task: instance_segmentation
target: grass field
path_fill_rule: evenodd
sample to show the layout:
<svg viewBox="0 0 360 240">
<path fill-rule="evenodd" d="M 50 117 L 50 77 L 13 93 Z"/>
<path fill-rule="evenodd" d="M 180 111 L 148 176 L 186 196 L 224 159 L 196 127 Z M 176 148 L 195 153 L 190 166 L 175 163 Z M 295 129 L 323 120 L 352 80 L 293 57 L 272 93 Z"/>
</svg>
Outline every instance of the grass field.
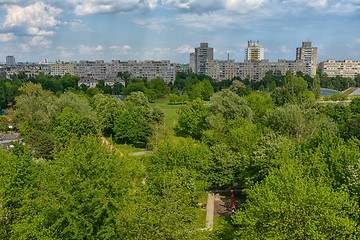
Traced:
<svg viewBox="0 0 360 240">
<path fill-rule="evenodd" d="M 169 101 L 166 97 L 166 99 L 159 99 L 154 102 L 155 103 L 150 103 L 150 104 L 152 107 L 157 106 L 161 108 L 165 115 L 165 120 L 164 118 L 166 125 L 170 128 L 168 129 L 173 129 L 175 126 L 179 118 L 178 111 L 183 105 L 168 105 Z"/>
</svg>

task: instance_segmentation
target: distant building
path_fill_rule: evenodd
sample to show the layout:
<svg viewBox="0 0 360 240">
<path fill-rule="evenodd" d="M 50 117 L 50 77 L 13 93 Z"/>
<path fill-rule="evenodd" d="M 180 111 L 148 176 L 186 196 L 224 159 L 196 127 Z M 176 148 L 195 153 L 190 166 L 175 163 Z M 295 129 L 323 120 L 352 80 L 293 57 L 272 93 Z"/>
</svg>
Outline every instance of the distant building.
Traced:
<svg viewBox="0 0 360 240">
<path fill-rule="evenodd" d="M 74 74 L 75 76 L 79 76 L 81 78 L 92 78 L 98 80 L 103 80 L 108 76 L 107 71 L 107 66 L 103 60 L 89 61 L 85 60 L 81 60 L 76 64 Z"/>
<path fill-rule="evenodd" d="M 304 72 L 306 68 L 306 64 L 302 61 L 298 60 L 294 61 L 288 60 L 278 60 L 278 62 L 270 62 L 267 60 L 262 60 L 260 61 L 248 61 L 236 63 L 236 71 L 235 75 L 243 79 L 247 79 L 251 81 L 261 81 L 265 76 L 266 72 L 271 71 L 276 72 L 274 71 L 278 71 L 284 75 L 288 70 L 295 74 L 297 71 Z"/>
<path fill-rule="evenodd" d="M 259 43 L 259 41 L 248 41 L 248 45 L 246 49 L 245 47 L 245 61 L 259 61 L 264 60 L 264 48 L 261 47 Z"/>
<path fill-rule="evenodd" d="M 200 43 L 200 47 L 195 48 L 194 57 L 194 73 L 201 74 L 207 74 L 207 71 L 208 63 L 213 60 L 213 57 L 214 49 L 208 47 L 208 43 Z"/>
<path fill-rule="evenodd" d="M 213 60 L 208 63 L 207 71 L 207 75 L 208 75 L 212 78 L 217 80 L 218 81 L 226 80 L 230 80 L 234 78 L 236 73 L 235 62 L 234 60 L 227 60 L 223 61 L 219 60 Z"/>
<path fill-rule="evenodd" d="M 195 64 L 195 52 L 191 52 L 193 53 L 190 53 L 190 57 L 189 61 L 190 59 L 189 63 L 190 62 L 189 66 L 191 71 L 195 73 L 196 69 Z"/>
<path fill-rule="evenodd" d="M 62 62 L 58 61 L 53 64 L 50 65 L 50 69 L 52 77 L 53 76 L 63 76 L 67 74 L 71 75 L 75 75 L 75 72 L 76 62 Z"/>
<path fill-rule="evenodd" d="M 312 43 L 310 42 L 302 42 L 302 47 L 298 47 L 296 50 L 296 60 L 304 61 L 306 65 L 306 68 L 305 73 L 311 75 L 309 76 L 314 76 L 316 75 L 317 65 L 317 47 L 312 47 Z"/>
<path fill-rule="evenodd" d="M 326 74 L 330 77 L 334 77 L 338 76 L 350 78 L 354 79 L 357 75 L 360 75 L 360 61 L 345 60 L 343 61 L 328 60 L 323 62 L 319 63 L 319 68 L 322 73 Z"/>
<path fill-rule="evenodd" d="M 188 64 L 178 64 L 174 65 L 176 66 L 176 72 L 182 72 L 189 73 L 190 71 L 190 65 Z"/>
<path fill-rule="evenodd" d="M 149 80 L 159 78 L 163 79 L 167 83 L 174 82 L 176 75 L 176 65 L 167 60 L 156 61 L 152 60 L 142 61 L 136 62 L 138 61 L 127 61 L 123 62 L 114 60 L 109 64 L 107 72 L 109 76 L 116 76 L 118 72 L 129 72 L 132 77 L 142 78 L 140 79 Z"/>
<path fill-rule="evenodd" d="M 16 64 L 15 57 L 11 55 L 7 56 L 6 57 L 6 65 L 9 66 L 15 66 Z"/>
</svg>

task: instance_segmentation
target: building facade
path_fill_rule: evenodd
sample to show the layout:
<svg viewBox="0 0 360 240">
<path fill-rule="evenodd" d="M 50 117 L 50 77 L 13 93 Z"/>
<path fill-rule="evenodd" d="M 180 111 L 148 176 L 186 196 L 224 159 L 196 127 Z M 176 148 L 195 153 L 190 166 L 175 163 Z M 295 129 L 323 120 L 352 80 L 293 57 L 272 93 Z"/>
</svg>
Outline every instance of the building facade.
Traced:
<svg viewBox="0 0 360 240">
<path fill-rule="evenodd" d="M 11 55 L 7 56 L 6 57 L 6 65 L 9 66 L 15 66 L 16 64 L 15 57 Z"/>
<path fill-rule="evenodd" d="M 259 41 L 250 41 L 252 40 L 248 41 L 248 45 L 246 49 L 245 47 L 245 61 L 259 61 L 264 60 L 264 48 L 263 48 L 260 46 Z"/>
<path fill-rule="evenodd" d="M 212 78 L 217 80 L 218 81 L 226 80 L 230 80 L 234 78 L 236 75 L 235 61 L 233 60 L 227 60 L 223 61 L 219 60 L 213 60 L 208 63 L 207 71 L 206 69 L 207 75 L 208 75 Z"/>
<path fill-rule="evenodd" d="M 317 47 L 312 47 L 312 43 L 310 42 L 302 42 L 302 47 L 298 47 L 296 50 L 296 60 L 303 61 L 306 63 L 306 68 L 305 73 L 308 74 L 313 77 L 314 76 L 316 75 L 317 65 Z"/>
<path fill-rule="evenodd" d="M 263 60 L 259 61 L 247 61 L 236 63 L 236 71 L 235 75 L 243 79 L 247 79 L 251 81 L 261 81 L 265 76 L 268 71 L 273 71 L 273 72 L 277 71 L 281 72 L 281 74 L 285 75 L 287 71 L 291 71 L 294 75 L 297 71 L 304 72 L 306 68 L 306 64 L 302 61 L 298 60 L 293 61 L 289 60 L 278 60 L 278 62 L 270 62 L 267 60 Z"/>
<path fill-rule="evenodd" d="M 214 49 L 209 47 L 208 48 L 208 43 L 200 43 L 200 47 L 195 48 L 194 57 L 194 73 L 199 74 L 207 74 L 207 70 L 209 62 L 213 60 L 213 55 Z"/>
<path fill-rule="evenodd" d="M 156 61 L 122 61 L 114 60 L 109 63 L 104 62 L 103 60 L 89 61 L 82 60 L 78 62 L 58 62 L 50 65 L 51 71 L 52 76 L 58 75 L 62 76 L 66 74 L 77 76 L 84 79 L 105 80 L 112 78 L 112 79 L 116 78 L 119 72 L 130 72 L 131 77 L 135 77 L 140 78 L 146 80 L 150 80 L 156 78 L 162 78 L 165 82 L 169 83 L 175 81 L 176 73 L 176 65 L 172 63 L 168 60 Z"/>
<path fill-rule="evenodd" d="M 76 62 L 62 62 L 58 61 L 53 64 L 50 65 L 50 69 L 52 77 L 53 76 L 63 76 L 67 74 L 71 75 L 75 75 L 75 72 Z"/>
<path fill-rule="evenodd" d="M 328 60 L 323 62 L 319 63 L 319 68 L 322 73 L 326 74 L 330 77 L 334 77 L 338 76 L 350 78 L 354 79 L 357 75 L 360 75 L 360 61 L 344 60 L 345 61 Z"/>
</svg>

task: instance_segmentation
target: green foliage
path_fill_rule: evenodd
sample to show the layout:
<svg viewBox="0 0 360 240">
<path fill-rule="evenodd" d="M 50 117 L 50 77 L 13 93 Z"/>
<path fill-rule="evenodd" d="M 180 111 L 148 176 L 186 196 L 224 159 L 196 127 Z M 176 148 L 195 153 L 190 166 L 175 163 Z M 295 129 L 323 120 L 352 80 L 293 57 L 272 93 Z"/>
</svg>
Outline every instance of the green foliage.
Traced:
<svg viewBox="0 0 360 240">
<path fill-rule="evenodd" d="M 317 111 L 313 109 L 303 109 L 297 105 L 287 105 L 267 112 L 265 117 L 265 121 L 266 125 L 275 131 L 279 133 L 294 137 L 299 140 L 305 139 L 324 129 L 327 129 L 333 133 L 337 133 L 337 127 L 329 118 L 319 115 Z"/>
<path fill-rule="evenodd" d="M 115 135 L 114 136 L 115 140 L 127 144 L 132 144 L 137 147 L 145 147 L 148 139 L 151 134 L 151 125 L 149 121 L 150 119 L 145 116 L 138 108 L 134 107 L 127 107 L 127 109 L 120 113 L 114 120 L 114 126 L 113 130 Z"/>
<path fill-rule="evenodd" d="M 211 100 L 210 99 L 214 93 L 214 90 L 209 80 L 204 80 L 200 82 L 199 82 L 193 86 L 192 92 L 188 93 L 190 94 L 190 98 L 195 99 L 195 98 L 199 98 L 205 101 Z"/>
<path fill-rule="evenodd" d="M 163 98 L 169 94 L 170 90 L 170 88 L 169 88 L 164 80 L 160 78 L 156 78 L 147 82 L 147 85 L 149 89 L 154 91 L 156 99 L 161 98 Z"/>
<path fill-rule="evenodd" d="M 179 135 L 184 136 L 190 136 L 194 138 L 200 138 L 203 131 L 206 130 L 207 126 L 206 119 L 207 109 L 202 100 L 198 99 L 196 99 L 191 103 L 185 106 L 180 110 L 178 124 L 176 127 L 176 131 Z"/>
<path fill-rule="evenodd" d="M 312 80 L 311 87 L 311 91 L 315 94 L 315 98 L 318 99 L 320 96 L 320 79 L 319 75 L 315 75 L 313 79 Z"/>
<path fill-rule="evenodd" d="M 98 133 L 96 124 L 88 117 L 83 115 L 78 115 L 73 109 L 69 107 L 65 107 L 62 113 L 56 118 L 52 124 L 52 132 L 54 136 L 57 140 L 63 144 L 67 143 L 73 138 L 80 138 L 84 135 L 95 135 Z"/>
<path fill-rule="evenodd" d="M 325 96 L 323 99 L 326 101 L 342 101 L 347 99 L 346 95 L 345 95 L 341 93 L 335 93 L 329 96 Z"/>
<path fill-rule="evenodd" d="M 112 96 L 102 95 L 104 94 L 99 94 L 95 96 L 94 97 L 94 103 L 95 109 L 99 123 L 100 128 L 102 132 L 108 135 L 114 134 L 113 130 L 114 128 L 114 124 L 115 120 L 120 113 L 125 109 L 125 105 L 122 100 L 117 99 Z"/>
<path fill-rule="evenodd" d="M 226 89 L 222 91 L 215 94 L 212 98 L 209 104 L 209 113 L 222 116 L 226 120 L 234 119 L 237 117 L 242 117 L 248 119 L 252 119 L 253 114 L 251 108 L 248 106 L 247 101 L 237 95 L 229 90 Z"/>
<path fill-rule="evenodd" d="M 14 112 L 14 117 L 19 121 L 23 121 L 27 120 L 29 123 L 42 128 L 48 124 L 56 117 L 59 112 L 58 108 L 55 104 L 55 98 L 51 92 L 42 89 L 40 85 L 31 83 L 28 83 L 19 89 L 22 94 L 16 97 L 16 109 Z"/>
<path fill-rule="evenodd" d="M 236 235 L 244 239 L 328 239 L 332 238 L 339 239 L 357 239 L 357 223 L 351 218 L 359 213 L 359 209 L 355 202 L 351 201 L 348 194 L 344 191 L 335 191 L 320 178 L 315 179 L 308 174 L 305 168 L 300 165 L 290 163 L 272 171 L 266 179 L 261 183 L 253 187 L 247 191 L 247 201 L 242 209 L 236 213 L 233 219 L 237 229 Z"/>
<path fill-rule="evenodd" d="M 169 100 L 170 104 L 176 104 L 180 102 L 180 96 L 176 94 L 170 94 L 169 96 Z"/>
<path fill-rule="evenodd" d="M 294 76 L 291 72 L 287 72 L 283 88 L 282 87 L 280 91 L 275 91 L 273 95 L 276 100 L 277 105 L 281 105 L 285 103 L 301 103 L 305 102 L 307 98 L 306 97 L 305 93 L 307 92 L 308 86 L 307 82 L 301 77 Z"/>
<path fill-rule="evenodd" d="M 261 122 L 266 112 L 275 108 L 275 105 L 269 93 L 265 92 L 252 92 L 252 93 L 244 97 L 248 104 L 254 114 L 254 118 L 257 122 Z"/>
</svg>

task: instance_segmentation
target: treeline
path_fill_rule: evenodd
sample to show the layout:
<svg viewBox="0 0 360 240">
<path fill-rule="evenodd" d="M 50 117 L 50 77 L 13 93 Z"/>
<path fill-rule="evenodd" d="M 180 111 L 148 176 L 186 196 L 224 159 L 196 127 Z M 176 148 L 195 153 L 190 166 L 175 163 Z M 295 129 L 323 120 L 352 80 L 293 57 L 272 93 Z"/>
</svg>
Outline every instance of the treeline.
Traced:
<svg viewBox="0 0 360 240">
<path fill-rule="evenodd" d="M 118 99 L 102 93 L 100 86 L 90 92 L 79 90 L 73 91 L 71 86 L 64 90 L 54 92 L 43 88 L 41 84 L 23 83 L 14 95 L 15 109 L 12 113 L 14 119 L 19 125 L 25 145 L 17 144 L 8 152 L 0 150 L 0 239 L 264 239 L 359 239 L 360 189 L 360 98 L 353 99 L 350 104 L 320 104 L 315 102 L 320 86 L 320 76 L 308 81 L 306 77 L 289 73 L 270 91 L 252 91 L 257 88 L 268 89 L 273 83 L 257 85 L 236 79 L 220 86 L 205 76 L 185 75 L 171 86 L 163 85 L 169 88 L 169 93 L 189 96 L 188 103 L 181 108 L 173 137 L 163 121 L 165 115 L 159 108 L 151 107 L 145 91 L 152 88 L 143 81 L 128 81 L 129 90 L 125 99 Z M 200 206 L 205 202 L 207 190 L 227 189 L 231 187 L 239 190 L 245 201 L 237 206 L 237 211 L 224 222 L 219 221 L 213 232 L 201 231 L 205 226 L 204 213 Z M 111 141 L 154 149 L 152 154 L 141 157 L 132 157 L 121 153 Z M 214 93 L 207 99 L 207 92 L 197 89 L 209 89 L 209 81 Z M 110 142 L 103 141 L 102 135 L 108 137 Z"/>
<path fill-rule="evenodd" d="M 117 76 L 124 80 L 125 86 L 119 82 L 115 82 L 113 86 L 105 85 L 104 81 L 100 80 L 95 88 L 89 88 L 84 84 L 78 86 L 79 77 L 67 75 L 61 77 L 59 76 L 41 75 L 34 77 L 27 77 L 25 74 L 13 75 L 11 79 L 0 78 L 0 105 L 3 110 L 9 102 L 13 102 L 15 97 L 19 94 L 18 88 L 25 83 L 30 82 L 40 84 L 43 89 L 51 91 L 55 94 L 67 91 L 86 93 L 91 96 L 101 93 L 115 95 L 129 95 L 130 93 L 139 91 L 144 93 L 150 102 L 169 96 L 171 104 L 183 104 L 198 98 L 208 101 L 214 93 L 229 87 L 235 81 L 239 81 L 245 86 L 241 90 L 240 94 L 245 95 L 252 91 L 263 90 L 272 92 L 278 87 L 282 87 L 285 83 L 286 75 L 282 75 L 279 71 L 273 72 L 269 70 L 261 81 L 254 82 L 236 77 L 230 80 L 217 81 L 206 75 L 180 72 L 176 73 L 176 80 L 172 83 L 167 84 L 160 78 L 147 80 L 132 77 L 130 73 L 126 72 L 119 72 Z M 299 72 L 295 75 L 302 78 L 307 82 L 309 89 L 313 86 L 314 82 L 322 87 L 342 91 L 350 87 L 360 87 L 360 74 L 355 79 L 340 77 L 329 77 L 319 71 L 314 78 Z"/>
</svg>

